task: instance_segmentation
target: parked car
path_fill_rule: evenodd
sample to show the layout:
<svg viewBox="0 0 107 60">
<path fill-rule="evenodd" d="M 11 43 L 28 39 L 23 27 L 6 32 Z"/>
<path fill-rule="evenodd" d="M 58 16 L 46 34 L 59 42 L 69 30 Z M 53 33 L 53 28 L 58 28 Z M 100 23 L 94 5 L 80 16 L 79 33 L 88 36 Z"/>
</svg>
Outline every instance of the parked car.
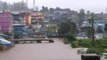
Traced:
<svg viewBox="0 0 107 60">
<path fill-rule="evenodd" d="M 1 38 L 0 39 L 0 48 L 3 50 L 7 48 L 11 48 L 13 45 L 13 43 L 5 39 Z"/>
</svg>

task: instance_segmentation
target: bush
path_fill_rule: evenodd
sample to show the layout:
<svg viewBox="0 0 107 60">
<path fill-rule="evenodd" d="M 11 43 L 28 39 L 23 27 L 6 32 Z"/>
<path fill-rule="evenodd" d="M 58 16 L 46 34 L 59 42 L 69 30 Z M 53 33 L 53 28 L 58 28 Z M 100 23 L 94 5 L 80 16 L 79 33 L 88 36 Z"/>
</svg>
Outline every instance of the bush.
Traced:
<svg viewBox="0 0 107 60">
<path fill-rule="evenodd" d="M 103 48 L 99 48 L 91 47 L 93 48 L 88 48 L 87 53 L 94 53 L 99 55 L 103 55 L 101 54 L 103 53 L 105 49 Z"/>
<path fill-rule="evenodd" d="M 64 44 L 69 44 L 70 42 L 66 39 L 64 39 L 63 43 L 64 41 Z"/>
<path fill-rule="evenodd" d="M 94 46 L 92 46 L 92 40 L 88 39 L 82 39 L 78 40 L 78 42 L 79 46 L 89 48 Z M 95 42 L 95 46 L 94 47 L 97 48 L 107 48 L 107 40 L 105 39 L 99 39 L 101 40 L 96 40 Z"/>
<path fill-rule="evenodd" d="M 79 47 L 84 47 L 88 48 L 87 53 L 94 53 L 100 55 L 102 55 L 102 53 L 107 53 L 107 39 L 103 39 L 97 40 L 95 42 L 95 46 L 92 46 L 92 40 L 88 39 L 82 39 L 78 40 L 71 42 L 71 46 L 74 48 Z"/>
<path fill-rule="evenodd" d="M 78 42 L 79 41 L 73 41 L 71 44 L 72 48 L 76 48 L 79 47 Z"/>
<path fill-rule="evenodd" d="M 95 47 L 102 48 L 107 48 L 107 40 L 103 39 L 99 39 L 101 40 L 96 40 L 95 45 Z"/>
<path fill-rule="evenodd" d="M 72 33 L 68 33 L 65 35 L 65 39 L 66 39 L 70 42 L 72 42 L 76 40 L 76 38 Z"/>
<path fill-rule="evenodd" d="M 104 53 L 107 53 L 107 49 L 105 49 Z"/>
<path fill-rule="evenodd" d="M 91 47 L 92 42 L 90 41 L 92 40 L 86 39 L 84 40 L 78 40 L 78 44 L 82 47 Z"/>
</svg>

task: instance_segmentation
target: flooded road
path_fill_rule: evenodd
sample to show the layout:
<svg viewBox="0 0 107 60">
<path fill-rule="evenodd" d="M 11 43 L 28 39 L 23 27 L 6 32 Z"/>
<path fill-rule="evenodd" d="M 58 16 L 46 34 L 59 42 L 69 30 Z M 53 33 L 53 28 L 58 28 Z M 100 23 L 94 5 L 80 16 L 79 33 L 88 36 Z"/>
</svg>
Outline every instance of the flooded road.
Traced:
<svg viewBox="0 0 107 60">
<path fill-rule="evenodd" d="M 80 55 L 77 54 L 77 50 L 75 49 L 73 49 L 69 46 L 71 45 L 67 45 L 63 44 L 63 42 L 57 39 L 54 39 L 55 43 L 41 43 L 27 44 L 18 44 L 13 48 L 7 51 L 1 52 L 0 53 L 0 60 L 80 60 Z"/>
</svg>

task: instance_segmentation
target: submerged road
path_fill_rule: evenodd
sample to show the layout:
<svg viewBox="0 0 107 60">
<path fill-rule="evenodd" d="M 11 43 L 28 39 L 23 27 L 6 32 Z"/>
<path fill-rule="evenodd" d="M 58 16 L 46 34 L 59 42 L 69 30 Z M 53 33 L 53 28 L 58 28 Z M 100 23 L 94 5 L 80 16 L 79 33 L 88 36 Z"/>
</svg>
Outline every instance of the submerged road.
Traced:
<svg viewBox="0 0 107 60">
<path fill-rule="evenodd" d="M 77 54 L 77 50 L 70 47 L 70 45 L 67 45 L 63 44 L 63 42 L 61 40 L 54 38 L 54 41 L 56 42 L 52 43 L 41 43 L 27 44 L 18 44 L 13 48 L 9 50 L 1 52 L 0 53 L 0 60 L 81 60 L 80 55 Z"/>
</svg>

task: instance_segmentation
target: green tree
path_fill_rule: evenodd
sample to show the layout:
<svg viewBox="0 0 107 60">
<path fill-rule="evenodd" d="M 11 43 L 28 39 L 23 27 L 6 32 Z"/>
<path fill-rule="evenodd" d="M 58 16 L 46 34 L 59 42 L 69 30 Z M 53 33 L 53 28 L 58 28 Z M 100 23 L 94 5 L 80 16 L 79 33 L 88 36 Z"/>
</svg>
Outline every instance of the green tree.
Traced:
<svg viewBox="0 0 107 60">
<path fill-rule="evenodd" d="M 69 21 L 64 21 L 66 22 L 62 22 L 59 26 L 58 32 L 60 36 L 64 37 L 66 34 L 70 32 L 71 33 L 74 35 L 75 35 L 77 31 L 76 26 L 77 25 L 73 22 Z"/>
<path fill-rule="evenodd" d="M 79 21 L 79 25 L 81 25 L 85 19 L 85 14 L 84 9 L 81 9 L 78 15 Z"/>
<path fill-rule="evenodd" d="M 76 39 L 75 35 L 71 32 L 68 32 L 65 36 L 64 38 L 66 39 L 70 42 L 72 42 L 76 40 Z"/>
<path fill-rule="evenodd" d="M 107 31 L 107 24 L 106 22 L 104 30 Z"/>
<path fill-rule="evenodd" d="M 94 34 L 95 36 L 94 24 L 94 13 L 91 13 L 91 18 L 89 19 L 89 23 L 90 23 L 92 28 L 90 30 L 92 40 L 92 44 L 94 47 L 95 43 L 95 38 Z"/>
<path fill-rule="evenodd" d="M 93 35 L 92 29 L 93 31 L 92 27 L 88 27 L 86 33 L 89 38 L 92 38 L 92 33 Z"/>
</svg>

